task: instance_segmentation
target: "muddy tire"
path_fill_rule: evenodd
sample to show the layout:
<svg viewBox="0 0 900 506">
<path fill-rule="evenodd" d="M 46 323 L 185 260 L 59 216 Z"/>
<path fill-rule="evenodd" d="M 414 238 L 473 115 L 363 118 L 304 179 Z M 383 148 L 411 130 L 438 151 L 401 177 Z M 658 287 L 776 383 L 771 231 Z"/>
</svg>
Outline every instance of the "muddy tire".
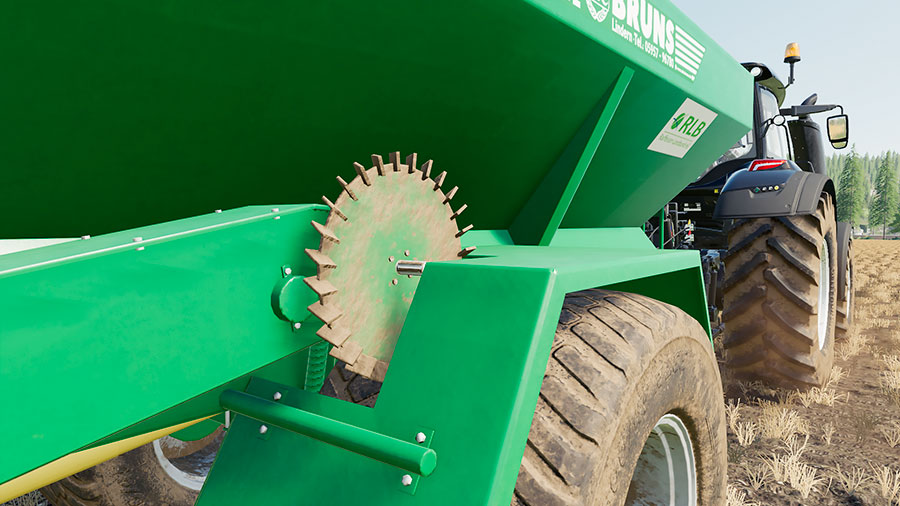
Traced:
<svg viewBox="0 0 900 506">
<path fill-rule="evenodd" d="M 855 297 L 853 291 L 853 265 L 852 240 L 848 245 L 846 258 L 842 260 L 846 262 L 845 271 L 844 282 L 842 287 L 838 287 L 838 298 L 836 310 L 835 340 L 839 340 L 845 337 L 849 329 L 853 322 L 853 317 Z"/>
<path fill-rule="evenodd" d="M 217 431 L 200 441 L 187 443 L 190 450 L 181 449 L 182 456 L 169 459 L 165 457 L 159 441 L 146 444 L 119 456 L 42 488 L 41 492 L 53 506 L 127 506 L 150 505 L 185 506 L 193 505 L 221 441 L 221 431 Z"/>
<path fill-rule="evenodd" d="M 678 308 L 638 295 L 597 290 L 591 290 L 568 295 L 563 307 L 512 500 L 512 505 L 533 506 L 579 505 L 669 504 L 670 485 L 675 488 L 677 504 L 689 504 L 720 505 L 725 503 L 726 454 L 725 421 L 721 382 L 710 341 L 699 324 Z M 670 480 L 667 472 L 667 463 L 673 466 L 675 479 Z"/>
<path fill-rule="evenodd" d="M 729 248 L 724 257 L 726 268 L 724 321 L 726 330 L 724 339 L 725 363 L 736 379 L 759 380 L 771 387 L 808 389 L 826 383 L 833 365 L 836 298 L 837 262 L 836 227 L 831 197 L 826 194 L 819 201 L 816 213 L 812 215 L 737 220 L 731 227 L 728 236 Z"/>
</svg>

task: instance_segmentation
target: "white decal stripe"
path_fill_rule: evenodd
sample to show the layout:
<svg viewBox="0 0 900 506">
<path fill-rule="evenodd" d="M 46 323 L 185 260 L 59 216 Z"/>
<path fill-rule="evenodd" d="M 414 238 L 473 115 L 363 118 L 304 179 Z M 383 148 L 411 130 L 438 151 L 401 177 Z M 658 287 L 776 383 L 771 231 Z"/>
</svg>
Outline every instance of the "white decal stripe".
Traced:
<svg viewBox="0 0 900 506">
<path fill-rule="evenodd" d="M 699 68 L 701 61 L 694 55 L 688 51 L 685 51 L 681 45 L 677 44 L 675 46 L 675 53 L 681 56 L 695 67 Z"/>
<path fill-rule="evenodd" d="M 676 34 L 675 39 L 676 46 L 680 46 L 687 52 L 693 55 L 697 59 L 701 61 L 703 57 L 703 53 L 698 52 L 687 40 L 683 38 Z"/>
<path fill-rule="evenodd" d="M 681 58 L 676 56 L 675 58 L 676 68 L 682 69 L 688 73 L 692 76 L 696 75 L 697 71 L 693 69 L 689 66 Z"/>
<path fill-rule="evenodd" d="M 688 60 L 684 58 L 680 55 L 678 50 L 676 49 L 674 58 L 677 63 L 694 74 L 696 74 L 698 70 L 698 67 Z"/>
<path fill-rule="evenodd" d="M 688 34 L 682 29 L 676 25 L 676 33 L 681 35 L 696 47 L 701 53 L 705 51 L 705 47 Z"/>
<path fill-rule="evenodd" d="M 676 65 L 674 69 L 692 81 L 694 81 L 695 78 L 696 77 L 684 71 L 680 66 Z"/>
</svg>

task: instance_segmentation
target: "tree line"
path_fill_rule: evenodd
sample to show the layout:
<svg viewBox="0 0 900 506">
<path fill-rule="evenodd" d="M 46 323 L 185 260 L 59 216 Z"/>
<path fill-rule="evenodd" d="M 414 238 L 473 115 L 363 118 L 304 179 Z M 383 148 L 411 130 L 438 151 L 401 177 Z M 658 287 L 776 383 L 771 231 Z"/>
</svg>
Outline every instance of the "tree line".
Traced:
<svg viewBox="0 0 900 506">
<path fill-rule="evenodd" d="M 898 187 L 898 168 L 900 168 L 900 153 L 893 151 L 884 152 L 878 155 L 859 154 L 853 146 L 848 154 L 834 154 L 827 159 L 826 168 L 828 176 L 835 182 L 837 194 L 837 220 L 849 222 L 855 227 L 861 226 L 870 234 L 884 234 L 900 231 L 900 187 Z"/>
</svg>

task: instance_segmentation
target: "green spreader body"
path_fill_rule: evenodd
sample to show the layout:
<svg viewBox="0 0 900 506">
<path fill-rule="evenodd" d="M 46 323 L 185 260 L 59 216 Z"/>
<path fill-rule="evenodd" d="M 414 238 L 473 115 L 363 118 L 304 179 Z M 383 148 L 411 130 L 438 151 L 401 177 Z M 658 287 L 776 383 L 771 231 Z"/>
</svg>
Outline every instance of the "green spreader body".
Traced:
<svg viewBox="0 0 900 506">
<path fill-rule="evenodd" d="M 265 3 L 98 1 L 90 3 L 10 2 L 0 7 L 0 64 L 0 310 L 0 441 L 0 500 L 79 470 L 52 467 L 74 456 L 211 416 L 176 435 L 192 440 L 211 431 L 227 408 L 233 422 L 197 504 L 509 504 L 564 295 L 582 289 L 605 287 L 641 293 L 681 307 L 708 328 L 698 252 L 656 250 L 639 227 L 752 126 L 752 76 L 667 1 L 548 0 L 325 2 L 282 0 Z M 316 271 L 303 249 L 319 246 L 310 220 L 323 222 L 329 208 L 315 203 L 339 190 L 334 177 L 352 178 L 352 163 L 395 150 L 434 160 L 437 171 L 445 170 L 476 230 L 463 236 L 463 246 L 478 246 L 475 253 L 460 261 L 429 263 L 419 283 L 376 407 L 368 408 L 321 396 L 323 342 L 311 314 L 290 324 L 274 316 L 272 288 L 288 274 L 307 277 Z M 86 237 L 50 245 L 31 239 Z M 317 300 L 310 290 L 297 306 Z"/>
</svg>

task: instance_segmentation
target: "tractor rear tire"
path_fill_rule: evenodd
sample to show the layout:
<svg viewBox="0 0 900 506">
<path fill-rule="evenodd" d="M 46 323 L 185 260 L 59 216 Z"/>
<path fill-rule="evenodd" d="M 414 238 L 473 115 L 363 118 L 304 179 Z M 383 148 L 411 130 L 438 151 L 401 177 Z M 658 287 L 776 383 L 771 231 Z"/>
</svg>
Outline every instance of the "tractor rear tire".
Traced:
<svg viewBox="0 0 900 506">
<path fill-rule="evenodd" d="M 831 195 L 824 194 L 820 199 L 815 214 L 809 215 L 738 220 L 730 228 L 728 235 L 729 248 L 724 257 L 726 268 L 724 321 L 725 327 L 724 347 L 726 367 L 740 380 L 758 380 L 771 387 L 805 389 L 823 386 L 828 379 L 833 366 L 837 268 L 836 226 Z"/>
<path fill-rule="evenodd" d="M 158 442 L 152 442 L 136 448 L 117 457 L 58 481 L 41 489 L 41 493 L 54 506 L 113 506 L 136 505 L 190 506 L 195 503 L 202 483 L 221 442 L 222 436 L 221 429 L 197 442 L 189 442 L 187 446 L 197 449 L 189 454 L 170 460 L 163 456 Z"/>
<path fill-rule="evenodd" d="M 561 314 L 511 504 L 524 506 L 670 504 L 670 493 L 675 492 L 676 504 L 724 505 L 727 467 L 725 421 L 722 386 L 709 337 L 696 321 L 678 308 L 635 294 L 597 290 L 589 290 L 568 295 Z"/>
<path fill-rule="evenodd" d="M 853 318 L 855 298 L 853 291 L 853 265 L 852 240 L 848 245 L 846 258 L 842 260 L 846 261 L 844 281 L 843 286 L 839 287 L 836 311 L 835 340 L 843 339 L 847 334 L 851 325 L 853 324 Z"/>
</svg>

